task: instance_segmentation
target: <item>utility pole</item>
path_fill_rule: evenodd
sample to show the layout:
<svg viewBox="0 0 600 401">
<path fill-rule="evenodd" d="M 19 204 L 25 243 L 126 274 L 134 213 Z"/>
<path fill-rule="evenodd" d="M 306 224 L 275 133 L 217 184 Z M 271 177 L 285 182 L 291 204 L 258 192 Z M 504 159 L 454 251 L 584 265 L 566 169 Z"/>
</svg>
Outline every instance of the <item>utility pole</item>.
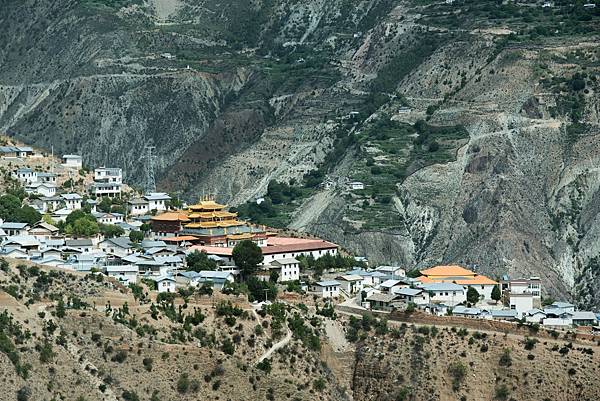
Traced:
<svg viewBox="0 0 600 401">
<path fill-rule="evenodd" d="M 154 170 L 154 163 L 156 156 L 152 154 L 156 146 L 146 145 L 144 148 L 144 153 L 141 158 L 146 160 L 146 178 L 145 189 L 146 193 L 155 192 L 156 190 L 156 186 Z"/>
</svg>

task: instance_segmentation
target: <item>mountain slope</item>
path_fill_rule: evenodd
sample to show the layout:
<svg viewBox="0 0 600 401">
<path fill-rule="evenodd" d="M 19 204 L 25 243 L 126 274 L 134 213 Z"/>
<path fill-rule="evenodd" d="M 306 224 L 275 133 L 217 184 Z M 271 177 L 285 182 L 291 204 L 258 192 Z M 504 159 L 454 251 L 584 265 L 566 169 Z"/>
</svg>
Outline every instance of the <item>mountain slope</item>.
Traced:
<svg viewBox="0 0 600 401">
<path fill-rule="evenodd" d="M 190 199 L 211 191 L 261 222 L 294 227 L 335 241 L 375 262 L 400 263 L 412 268 L 447 262 L 467 263 L 492 276 L 533 274 L 542 276 L 549 294 L 573 299 L 587 306 L 600 306 L 597 234 L 598 184 L 597 172 L 598 96 L 598 9 L 561 1 L 548 9 L 531 5 L 468 1 L 450 4 L 431 1 L 260 0 L 255 2 L 221 1 L 62 0 L 50 3 L 11 0 L 0 11 L 0 20 L 6 27 L 0 41 L 9 45 L 0 48 L 0 127 L 21 139 L 62 152 L 82 152 L 87 164 L 123 166 L 128 180 L 141 185 L 146 177 L 139 156 L 145 144 L 155 145 L 160 186 Z M 268 193 L 272 180 L 292 184 L 291 196 L 278 197 L 272 210 L 258 210 L 243 203 Z M 365 182 L 366 190 L 348 191 L 345 184 L 352 179 Z"/>
</svg>

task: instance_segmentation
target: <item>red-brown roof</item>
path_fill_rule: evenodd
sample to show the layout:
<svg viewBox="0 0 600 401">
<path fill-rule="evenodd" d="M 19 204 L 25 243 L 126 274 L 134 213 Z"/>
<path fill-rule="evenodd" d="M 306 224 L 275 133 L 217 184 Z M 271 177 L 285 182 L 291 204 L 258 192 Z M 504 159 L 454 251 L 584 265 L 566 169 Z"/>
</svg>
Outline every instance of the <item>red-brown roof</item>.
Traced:
<svg viewBox="0 0 600 401">
<path fill-rule="evenodd" d="M 323 240 L 311 240 L 280 237 L 272 237 L 267 239 L 267 246 L 261 247 L 263 255 L 269 255 L 281 253 L 311 251 L 337 249 L 339 245 Z M 234 248 L 198 245 L 190 247 L 199 251 L 204 251 L 210 254 L 225 256 L 231 256 Z M 274 241 L 271 239 L 277 239 Z"/>
</svg>

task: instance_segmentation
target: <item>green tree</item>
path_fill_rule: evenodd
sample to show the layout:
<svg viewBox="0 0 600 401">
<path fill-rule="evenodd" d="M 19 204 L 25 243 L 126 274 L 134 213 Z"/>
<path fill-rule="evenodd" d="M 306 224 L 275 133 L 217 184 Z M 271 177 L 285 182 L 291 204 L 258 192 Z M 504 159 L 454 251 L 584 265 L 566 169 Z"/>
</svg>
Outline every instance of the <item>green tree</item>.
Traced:
<svg viewBox="0 0 600 401">
<path fill-rule="evenodd" d="M 56 315 L 58 318 L 62 318 L 65 317 L 65 304 L 62 298 L 60 300 L 59 298 L 56 308 Z"/>
<path fill-rule="evenodd" d="M 206 252 L 193 251 L 186 256 L 187 271 L 194 271 L 199 272 L 203 270 L 215 270 L 218 264 L 213 260 L 209 258 Z"/>
<path fill-rule="evenodd" d="M 479 301 L 480 297 L 480 296 L 477 290 L 473 287 L 469 287 L 467 291 L 467 301 L 472 304 L 475 304 Z"/>
<path fill-rule="evenodd" d="M 24 206 L 15 210 L 13 220 L 18 222 L 27 223 L 31 225 L 36 223 L 40 221 L 42 217 L 42 215 L 30 206 Z"/>
<path fill-rule="evenodd" d="M 3 220 L 33 224 L 41 220 L 42 216 L 34 209 L 29 206 L 22 207 L 20 198 L 12 194 L 7 194 L 0 197 L 0 216 Z"/>
<path fill-rule="evenodd" d="M 233 249 L 232 254 L 233 259 L 241 274 L 245 279 L 256 272 L 258 265 L 264 260 L 262 251 L 257 244 L 250 240 L 245 240 L 238 243 Z"/>
<path fill-rule="evenodd" d="M 107 213 L 111 211 L 112 206 L 112 202 L 110 198 L 108 197 L 103 197 L 101 201 L 97 204 L 97 208 L 101 211 Z"/>
<path fill-rule="evenodd" d="M 501 298 L 501 294 L 500 289 L 498 285 L 495 285 L 492 290 L 491 294 L 491 298 L 495 301 L 498 302 Z"/>
<path fill-rule="evenodd" d="M 141 231 L 131 231 L 129 235 L 129 237 L 130 241 L 136 243 L 140 243 L 143 241 L 144 237 L 144 233 Z"/>
<path fill-rule="evenodd" d="M 266 296 L 269 301 L 275 301 L 277 294 L 277 288 L 275 284 L 271 282 L 260 280 L 255 276 L 250 276 L 246 282 L 248 290 L 248 297 L 251 302 L 256 301 L 264 301 Z"/>
<path fill-rule="evenodd" d="M 107 238 L 111 238 L 118 237 L 124 235 L 125 232 L 123 228 L 119 226 L 111 224 L 100 224 L 99 227 L 100 232 Z"/>
<path fill-rule="evenodd" d="M 213 292 L 213 286 L 209 283 L 204 282 L 198 289 L 198 294 L 203 295 L 212 296 Z"/>
<path fill-rule="evenodd" d="M 8 220 L 12 219 L 12 214 L 13 216 L 15 210 L 19 209 L 21 206 L 21 200 L 17 197 L 13 195 L 8 194 L 6 195 L 0 196 L 0 217 L 4 220 Z"/>
<path fill-rule="evenodd" d="M 96 235 L 99 231 L 99 227 L 97 222 L 93 220 L 85 218 L 80 218 L 71 225 L 67 225 L 65 230 L 68 234 L 77 236 L 88 237 Z"/>
</svg>

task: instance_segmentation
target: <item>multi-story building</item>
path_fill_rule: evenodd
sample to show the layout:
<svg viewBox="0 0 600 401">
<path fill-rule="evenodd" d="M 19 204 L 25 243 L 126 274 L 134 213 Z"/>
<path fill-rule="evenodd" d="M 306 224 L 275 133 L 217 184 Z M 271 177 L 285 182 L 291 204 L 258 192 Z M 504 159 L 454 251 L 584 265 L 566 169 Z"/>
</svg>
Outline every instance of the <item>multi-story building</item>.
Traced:
<svg viewBox="0 0 600 401">
<path fill-rule="evenodd" d="M 540 277 L 532 277 L 528 278 L 511 279 L 503 280 L 503 288 L 508 291 L 511 295 L 518 294 L 531 294 L 534 298 L 539 300 L 541 297 L 542 286 Z"/>
<path fill-rule="evenodd" d="M 102 167 L 94 169 L 94 178 L 95 182 L 91 185 L 91 190 L 94 195 L 98 197 L 108 196 L 111 197 L 119 196 L 121 194 L 122 186 L 122 169 L 118 168 L 112 168 Z"/>
<path fill-rule="evenodd" d="M 144 199 L 148 202 L 148 211 L 153 211 L 154 210 L 158 212 L 166 211 L 168 207 L 168 204 L 171 198 L 167 193 L 149 193 L 144 195 Z"/>
</svg>

